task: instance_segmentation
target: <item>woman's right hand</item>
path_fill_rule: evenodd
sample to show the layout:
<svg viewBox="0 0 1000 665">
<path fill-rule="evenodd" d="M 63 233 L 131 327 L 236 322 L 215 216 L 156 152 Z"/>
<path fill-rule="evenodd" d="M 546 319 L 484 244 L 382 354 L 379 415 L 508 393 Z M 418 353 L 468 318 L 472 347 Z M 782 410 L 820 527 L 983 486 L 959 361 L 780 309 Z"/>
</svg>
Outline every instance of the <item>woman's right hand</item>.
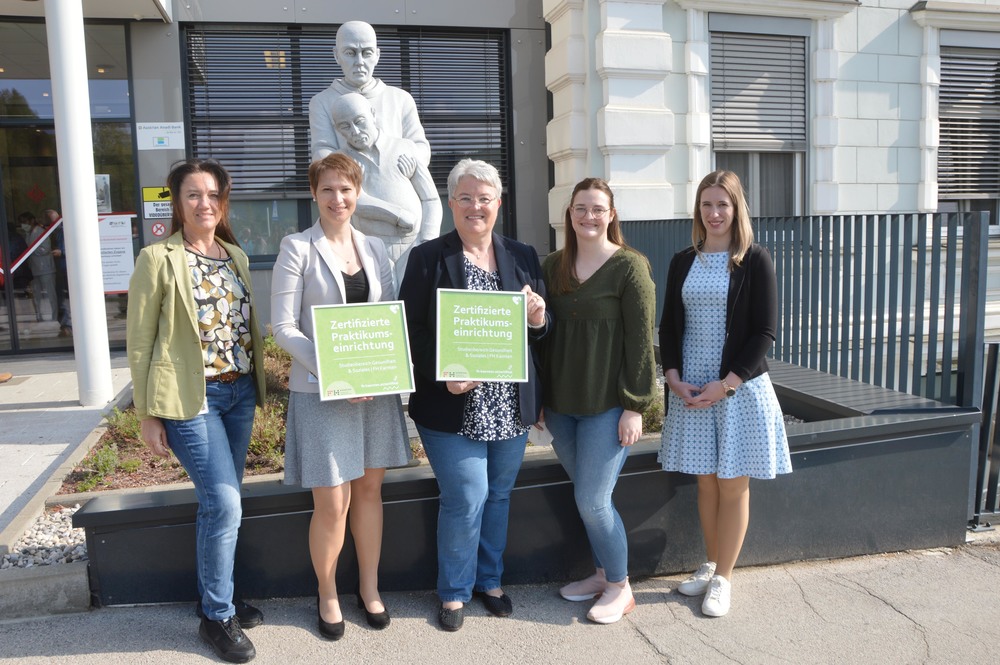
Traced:
<svg viewBox="0 0 1000 665">
<path fill-rule="evenodd" d="M 141 435 L 142 439 L 155 455 L 166 458 L 170 456 L 170 450 L 167 440 L 164 426 L 159 418 L 149 417 L 141 421 Z"/>
<path fill-rule="evenodd" d="M 453 394 L 458 395 L 468 392 L 472 390 L 481 384 L 481 381 L 463 380 L 465 381 L 445 381 L 446 385 L 449 392 Z"/>
</svg>

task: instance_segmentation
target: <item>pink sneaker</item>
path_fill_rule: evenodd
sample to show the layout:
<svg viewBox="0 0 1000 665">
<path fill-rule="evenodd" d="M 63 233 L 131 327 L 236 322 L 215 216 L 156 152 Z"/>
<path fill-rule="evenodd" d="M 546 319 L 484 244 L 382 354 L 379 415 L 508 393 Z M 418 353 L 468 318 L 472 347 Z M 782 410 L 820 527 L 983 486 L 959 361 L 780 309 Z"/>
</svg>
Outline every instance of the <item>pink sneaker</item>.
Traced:
<svg viewBox="0 0 1000 665">
<path fill-rule="evenodd" d="M 635 609 L 636 604 L 627 578 L 621 583 L 608 583 L 599 599 L 587 614 L 587 619 L 600 624 L 609 624 L 617 622 L 625 615 Z"/>
<path fill-rule="evenodd" d="M 576 602 L 590 600 L 602 594 L 607 584 L 604 569 L 598 568 L 595 573 L 585 579 L 573 582 L 562 587 L 559 592 L 562 597 L 567 600 Z"/>
</svg>

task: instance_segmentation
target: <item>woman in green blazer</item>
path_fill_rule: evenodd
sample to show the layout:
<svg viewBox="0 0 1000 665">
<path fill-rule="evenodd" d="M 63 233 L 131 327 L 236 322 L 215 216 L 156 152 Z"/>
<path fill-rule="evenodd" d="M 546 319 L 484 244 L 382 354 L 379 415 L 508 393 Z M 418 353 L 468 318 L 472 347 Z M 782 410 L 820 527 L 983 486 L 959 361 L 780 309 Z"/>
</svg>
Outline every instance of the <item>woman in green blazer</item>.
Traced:
<svg viewBox="0 0 1000 665">
<path fill-rule="evenodd" d="M 173 203 L 172 236 L 141 250 L 130 282 L 127 328 L 127 351 L 133 383 L 133 401 L 141 423 L 142 438 L 155 454 L 166 457 L 172 450 L 194 483 L 199 504 L 196 525 L 200 634 L 223 660 L 247 663 L 256 653 L 242 629 L 262 624 L 262 612 L 244 603 L 233 603 L 233 571 L 237 534 L 241 519 L 240 488 L 256 405 L 264 402 L 263 347 L 253 303 L 247 255 L 238 246 L 227 217 L 231 177 L 219 163 L 209 160 L 189 160 L 175 165 L 167 179 Z"/>
</svg>

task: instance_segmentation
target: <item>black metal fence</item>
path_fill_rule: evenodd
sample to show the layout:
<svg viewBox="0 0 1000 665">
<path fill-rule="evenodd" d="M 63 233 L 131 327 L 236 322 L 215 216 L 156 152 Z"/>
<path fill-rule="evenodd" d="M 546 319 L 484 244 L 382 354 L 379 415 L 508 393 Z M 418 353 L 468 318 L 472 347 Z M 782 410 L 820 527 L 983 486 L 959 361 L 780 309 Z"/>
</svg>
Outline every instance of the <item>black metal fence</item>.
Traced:
<svg viewBox="0 0 1000 665">
<path fill-rule="evenodd" d="M 769 250 L 775 263 L 779 301 L 778 335 L 772 354 L 780 360 L 891 389 L 983 411 L 982 425 L 973 430 L 980 443 L 975 494 L 969 498 L 970 527 L 977 528 L 1000 516 L 1000 432 L 995 423 L 1000 406 L 1000 363 L 997 344 L 984 344 L 989 213 L 912 213 L 768 218 L 754 219 L 755 238 Z M 650 258 L 661 304 L 670 258 L 691 243 L 691 219 L 625 222 L 623 228 L 627 241 Z"/>
<path fill-rule="evenodd" d="M 988 213 L 911 214 L 898 214 L 761 218 L 753 220 L 757 241 L 768 248 L 774 261 L 778 284 L 779 322 L 774 358 L 872 384 L 963 406 L 980 406 L 982 394 L 988 227 Z M 623 228 L 627 241 L 650 258 L 658 291 L 658 303 L 662 303 L 668 264 L 674 253 L 690 245 L 691 219 L 625 222 Z"/>
</svg>

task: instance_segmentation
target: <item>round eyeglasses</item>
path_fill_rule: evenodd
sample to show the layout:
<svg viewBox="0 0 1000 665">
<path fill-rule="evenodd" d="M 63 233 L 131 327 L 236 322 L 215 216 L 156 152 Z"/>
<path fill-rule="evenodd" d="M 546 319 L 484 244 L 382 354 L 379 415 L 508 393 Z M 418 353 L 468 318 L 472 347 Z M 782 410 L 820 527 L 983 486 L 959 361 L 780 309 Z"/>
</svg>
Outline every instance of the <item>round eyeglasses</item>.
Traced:
<svg viewBox="0 0 1000 665">
<path fill-rule="evenodd" d="M 474 204 L 483 207 L 488 206 L 499 197 L 480 196 L 475 198 L 468 196 L 462 196 L 454 199 L 460 208 L 468 208 L 473 206 Z"/>
<path fill-rule="evenodd" d="M 598 219 L 604 218 L 610 211 L 609 209 L 597 206 L 589 208 L 585 206 L 580 205 L 578 206 L 574 206 L 570 209 L 573 216 L 582 218 L 587 216 L 589 214 Z"/>
</svg>

